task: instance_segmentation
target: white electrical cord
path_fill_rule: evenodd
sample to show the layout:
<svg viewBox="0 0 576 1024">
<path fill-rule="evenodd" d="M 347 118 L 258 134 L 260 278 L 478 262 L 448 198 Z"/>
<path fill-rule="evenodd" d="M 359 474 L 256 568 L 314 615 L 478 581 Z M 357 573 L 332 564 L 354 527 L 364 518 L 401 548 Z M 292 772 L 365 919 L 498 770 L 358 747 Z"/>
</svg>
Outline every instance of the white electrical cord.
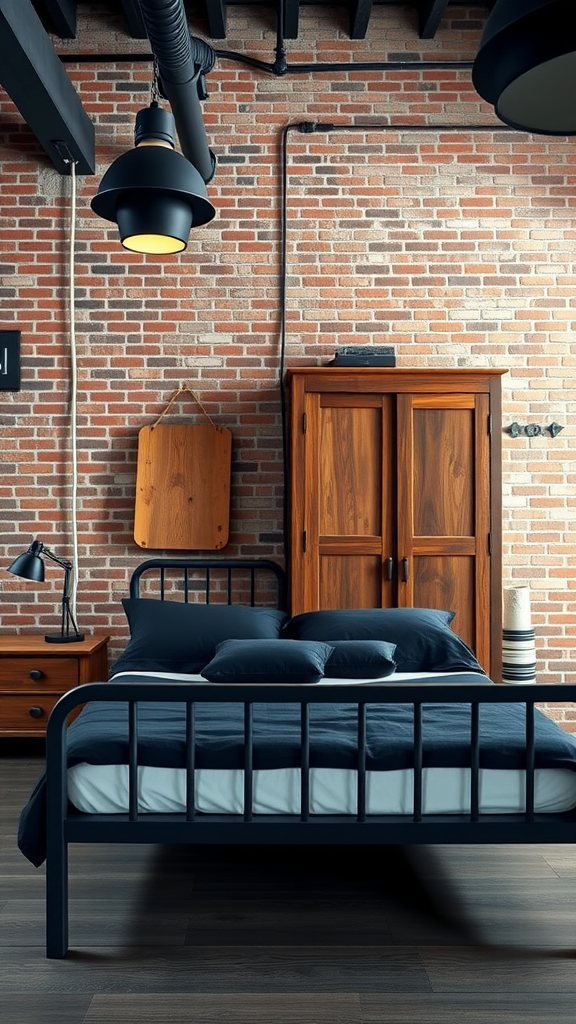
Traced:
<svg viewBox="0 0 576 1024">
<path fill-rule="evenodd" d="M 76 184 L 75 161 L 70 161 L 72 187 L 71 192 L 70 238 L 69 255 L 69 308 L 70 370 L 71 376 L 69 402 L 69 410 L 71 434 L 71 472 L 72 476 L 71 497 L 71 514 L 73 557 L 73 571 L 71 579 L 70 606 L 74 620 L 77 621 L 76 604 L 78 580 L 78 532 L 77 509 L 78 473 L 77 425 L 77 361 L 75 319 L 75 245 L 76 223 Z"/>
</svg>

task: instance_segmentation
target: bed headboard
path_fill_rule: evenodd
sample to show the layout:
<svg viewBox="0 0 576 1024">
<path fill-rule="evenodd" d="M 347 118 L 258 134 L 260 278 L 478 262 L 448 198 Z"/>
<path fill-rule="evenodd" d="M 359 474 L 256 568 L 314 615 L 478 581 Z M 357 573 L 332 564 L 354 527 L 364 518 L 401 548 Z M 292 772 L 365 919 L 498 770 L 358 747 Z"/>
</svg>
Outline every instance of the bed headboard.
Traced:
<svg viewBox="0 0 576 1024">
<path fill-rule="evenodd" d="M 146 560 L 135 569 L 130 580 L 130 598 L 139 598 L 144 590 L 147 596 L 162 599 L 180 599 L 186 602 L 191 600 L 209 603 L 217 601 L 229 604 L 269 604 L 281 610 L 286 608 L 285 574 L 281 566 L 271 560 L 261 559 L 215 559 L 160 558 Z"/>
</svg>

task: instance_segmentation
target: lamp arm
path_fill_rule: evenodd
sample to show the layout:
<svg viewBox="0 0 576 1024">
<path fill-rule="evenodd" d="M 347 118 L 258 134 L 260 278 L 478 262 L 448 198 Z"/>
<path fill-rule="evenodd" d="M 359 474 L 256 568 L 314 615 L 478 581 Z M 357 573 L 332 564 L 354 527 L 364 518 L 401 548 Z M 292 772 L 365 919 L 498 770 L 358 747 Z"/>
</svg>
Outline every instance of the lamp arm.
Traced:
<svg viewBox="0 0 576 1024">
<path fill-rule="evenodd" d="M 80 635 L 70 604 L 70 582 L 73 564 L 70 560 L 60 558 L 49 549 L 42 545 L 42 554 L 58 564 L 64 571 L 64 583 L 62 599 L 61 628 L 61 632 L 62 636 L 69 636 L 71 626 L 75 635 Z"/>
<path fill-rule="evenodd" d="M 68 576 L 65 582 L 65 590 L 62 602 L 62 635 L 69 635 L 71 625 L 75 635 L 79 635 L 79 631 L 70 604 L 70 598 L 67 591 L 68 583 Z"/>
<path fill-rule="evenodd" d="M 66 570 L 69 574 L 74 566 L 70 560 L 63 559 L 58 556 L 45 546 L 41 544 L 41 550 L 42 554 L 46 556 Z"/>
</svg>

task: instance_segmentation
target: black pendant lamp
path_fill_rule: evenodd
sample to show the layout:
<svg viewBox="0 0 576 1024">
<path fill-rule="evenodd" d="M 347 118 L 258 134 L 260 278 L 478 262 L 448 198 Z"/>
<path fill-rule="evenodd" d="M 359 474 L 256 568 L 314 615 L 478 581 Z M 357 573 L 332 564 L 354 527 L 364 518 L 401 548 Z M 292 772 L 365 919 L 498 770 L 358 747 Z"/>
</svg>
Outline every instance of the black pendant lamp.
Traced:
<svg viewBox="0 0 576 1024">
<path fill-rule="evenodd" d="M 98 216 L 118 224 L 121 243 L 127 249 L 144 254 L 167 254 L 180 252 L 186 248 L 191 228 L 205 224 L 215 216 L 215 210 L 207 196 L 206 185 L 201 175 L 191 162 L 174 149 L 175 132 L 173 115 L 153 102 L 150 106 L 139 111 L 136 118 L 135 137 L 135 148 L 118 157 L 103 176 L 96 195 L 91 202 L 91 208 Z"/>
<path fill-rule="evenodd" d="M 473 68 L 472 81 L 478 93 L 493 105 L 499 119 L 515 128 L 529 132 L 551 135 L 576 135 L 576 32 L 574 28 L 575 0 L 497 0 L 488 18 Z"/>
</svg>

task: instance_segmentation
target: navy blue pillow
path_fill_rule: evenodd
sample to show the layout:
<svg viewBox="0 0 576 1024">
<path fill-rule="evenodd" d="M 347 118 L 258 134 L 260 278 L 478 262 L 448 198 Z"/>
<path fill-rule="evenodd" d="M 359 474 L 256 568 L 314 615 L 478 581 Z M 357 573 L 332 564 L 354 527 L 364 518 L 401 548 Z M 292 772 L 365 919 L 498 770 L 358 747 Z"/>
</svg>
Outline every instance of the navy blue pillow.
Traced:
<svg viewBox="0 0 576 1024">
<path fill-rule="evenodd" d="M 332 678 L 369 679 L 383 678 L 393 673 L 396 669 L 396 663 L 394 659 L 395 645 L 382 640 L 329 640 L 334 649 L 325 666 L 325 675 Z"/>
<path fill-rule="evenodd" d="M 331 642 L 338 639 L 357 640 L 383 640 L 395 645 L 394 657 L 397 672 L 416 672 L 483 671 L 476 657 L 464 642 L 449 626 L 455 613 L 451 611 L 422 608 L 389 608 L 385 609 L 345 609 L 312 611 L 296 615 L 287 622 L 283 635 L 302 640 L 317 640 Z"/>
<path fill-rule="evenodd" d="M 172 600 L 138 599 L 122 600 L 130 628 L 130 640 L 123 653 L 111 668 L 113 674 L 123 671 L 160 671 L 176 673 L 197 673 L 211 660 L 219 643 L 228 638 L 274 639 L 279 637 L 287 613 L 271 608 L 258 608 L 240 605 L 188 603 Z"/>
<path fill-rule="evenodd" d="M 210 681 L 224 683 L 315 683 L 320 681 L 325 674 L 325 666 L 333 650 L 333 646 L 320 642 L 302 642 L 294 640 L 227 640 L 218 645 L 215 656 L 203 670 L 201 674 Z"/>
</svg>

